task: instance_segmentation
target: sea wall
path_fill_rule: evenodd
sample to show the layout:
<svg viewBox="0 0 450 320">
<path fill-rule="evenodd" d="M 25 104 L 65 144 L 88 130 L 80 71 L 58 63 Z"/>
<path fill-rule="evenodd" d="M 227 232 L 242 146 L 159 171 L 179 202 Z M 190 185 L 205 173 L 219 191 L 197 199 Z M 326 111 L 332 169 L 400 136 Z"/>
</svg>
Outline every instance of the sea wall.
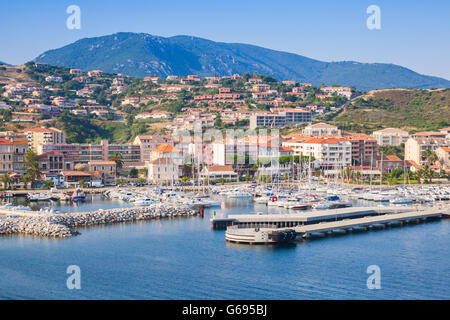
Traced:
<svg viewBox="0 0 450 320">
<path fill-rule="evenodd" d="M 101 209 L 91 212 L 83 212 L 59 214 L 52 214 L 44 213 L 41 215 L 30 217 L 7 217 L 0 220 L 0 235 L 11 234 L 25 234 L 46 237 L 66 238 L 78 234 L 77 227 L 115 223 L 157 219 L 186 216 L 194 216 L 198 212 L 188 207 L 149 206 L 149 207 L 122 208 L 105 210 Z"/>
</svg>

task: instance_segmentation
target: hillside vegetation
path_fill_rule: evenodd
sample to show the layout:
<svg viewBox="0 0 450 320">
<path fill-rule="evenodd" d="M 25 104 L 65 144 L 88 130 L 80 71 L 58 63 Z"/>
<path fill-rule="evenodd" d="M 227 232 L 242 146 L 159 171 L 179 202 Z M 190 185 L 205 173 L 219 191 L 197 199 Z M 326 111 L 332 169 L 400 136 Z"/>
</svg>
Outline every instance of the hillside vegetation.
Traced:
<svg viewBox="0 0 450 320">
<path fill-rule="evenodd" d="M 378 129 L 389 127 L 403 128 L 410 131 L 427 130 L 435 130 L 441 128 L 450 126 L 450 89 L 445 89 L 434 90 L 408 89 L 395 89 L 371 91 L 345 106 L 342 112 L 335 116 L 331 116 L 326 119 L 345 130 L 354 131 L 371 132 Z"/>
<path fill-rule="evenodd" d="M 25 66 L 14 66 L 0 65 L 0 84 L 8 84 L 22 82 L 32 82 L 32 80 L 29 76 L 25 71 L 26 70 Z"/>
</svg>

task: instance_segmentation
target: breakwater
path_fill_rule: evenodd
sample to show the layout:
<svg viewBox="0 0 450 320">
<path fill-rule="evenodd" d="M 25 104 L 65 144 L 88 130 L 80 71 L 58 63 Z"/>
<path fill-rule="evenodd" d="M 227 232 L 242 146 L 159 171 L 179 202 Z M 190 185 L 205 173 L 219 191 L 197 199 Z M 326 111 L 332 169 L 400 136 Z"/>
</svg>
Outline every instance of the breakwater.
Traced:
<svg viewBox="0 0 450 320">
<path fill-rule="evenodd" d="M 186 206 L 179 206 L 175 207 L 169 206 L 156 205 L 145 207 L 108 209 L 106 210 L 101 209 L 91 212 L 84 212 L 57 214 L 44 214 L 26 217 L 6 217 L 0 220 L 0 235 L 23 234 L 46 237 L 65 238 L 79 234 L 76 228 L 81 227 L 105 224 L 116 223 L 139 221 L 166 218 L 193 216 L 198 212 Z"/>
</svg>

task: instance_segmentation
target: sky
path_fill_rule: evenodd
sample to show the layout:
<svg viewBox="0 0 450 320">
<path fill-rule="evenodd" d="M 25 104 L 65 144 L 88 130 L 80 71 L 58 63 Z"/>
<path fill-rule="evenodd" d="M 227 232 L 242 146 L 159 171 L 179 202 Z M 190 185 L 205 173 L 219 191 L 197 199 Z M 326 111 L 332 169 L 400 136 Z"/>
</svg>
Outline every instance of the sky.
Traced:
<svg viewBox="0 0 450 320">
<path fill-rule="evenodd" d="M 411 1 L 399 0 L 340 0 L 307 0 L 228 0 L 224 1 L 210 0 L 133 0 L 120 1 L 110 0 L 42 0 L 38 1 L 24 0 L 2 0 L 0 4 L 0 61 L 12 64 L 21 64 L 31 60 L 47 50 L 58 48 L 85 37 L 94 37 L 121 32 L 142 32 L 161 36 L 190 35 L 221 42 L 246 43 L 298 54 L 322 61 L 349 61 L 391 63 L 401 65 L 420 73 L 450 79 L 450 0 Z M 67 29 L 66 21 L 70 14 L 65 12 L 69 5 L 78 5 L 81 11 L 81 29 Z M 371 4 L 380 7 L 381 29 L 369 30 L 366 23 L 370 15 L 366 11 Z"/>
</svg>

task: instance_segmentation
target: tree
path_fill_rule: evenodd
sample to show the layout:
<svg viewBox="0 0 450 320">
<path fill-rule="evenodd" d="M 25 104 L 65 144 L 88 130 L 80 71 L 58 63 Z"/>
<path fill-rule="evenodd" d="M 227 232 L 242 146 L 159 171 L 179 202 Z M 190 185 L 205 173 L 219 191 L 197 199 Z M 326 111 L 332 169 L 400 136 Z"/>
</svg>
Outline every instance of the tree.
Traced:
<svg viewBox="0 0 450 320">
<path fill-rule="evenodd" d="M 54 182 L 51 180 L 45 180 L 44 183 L 46 187 L 50 189 L 51 188 L 54 186 Z"/>
<path fill-rule="evenodd" d="M 32 185 L 33 186 L 40 178 L 42 173 L 41 172 L 39 166 L 39 157 L 33 150 L 29 149 L 28 149 L 25 154 L 25 168 L 26 174 L 30 177 L 30 181 Z"/>
<path fill-rule="evenodd" d="M 145 178 L 149 177 L 148 176 L 148 169 L 149 168 L 145 167 L 141 169 L 139 169 L 139 174 L 143 176 Z"/>
<path fill-rule="evenodd" d="M 80 179 L 82 180 L 78 180 L 80 181 L 78 182 L 81 188 L 83 188 L 86 183 L 84 179 Z"/>
<path fill-rule="evenodd" d="M 7 189 L 11 183 L 12 181 L 10 177 L 6 172 L 2 177 L 1 179 L 5 189 Z"/>
<path fill-rule="evenodd" d="M 139 173 L 137 169 L 136 168 L 132 168 L 128 173 L 128 177 L 133 178 L 137 178 Z"/>
<path fill-rule="evenodd" d="M 32 180 L 30 176 L 28 174 L 24 174 L 26 175 L 23 175 L 21 179 L 24 184 L 24 188 L 26 189 L 28 185 Z"/>
<path fill-rule="evenodd" d="M 186 184 L 189 179 L 189 177 L 183 176 L 181 179 L 181 181 L 184 183 L 182 184 Z"/>
<path fill-rule="evenodd" d="M 115 153 L 109 158 L 110 161 L 114 161 L 116 164 L 116 177 L 119 171 L 123 166 L 123 158 L 121 154 L 117 152 L 113 152 Z"/>
<path fill-rule="evenodd" d="M 356 171 L 356 174 L 355 174 L 357 182 L 359 185 L 361 178 L 361 171 Z"/>
</svg>

